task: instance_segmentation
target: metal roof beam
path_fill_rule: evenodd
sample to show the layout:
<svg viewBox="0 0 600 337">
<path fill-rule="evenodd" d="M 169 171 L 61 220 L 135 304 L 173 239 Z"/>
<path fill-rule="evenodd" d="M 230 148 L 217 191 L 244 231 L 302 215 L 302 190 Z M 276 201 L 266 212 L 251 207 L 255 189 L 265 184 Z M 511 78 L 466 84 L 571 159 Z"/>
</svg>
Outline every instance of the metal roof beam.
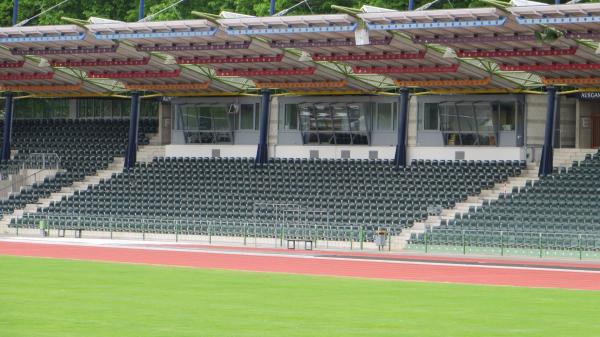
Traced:
<svg viewBox="0 0 600 337">
<path fill-rule="evenodd" d="M 452 87 L 475 86 L 479 86 L 488 85 L 491 81 L 491 77 L 487 77 L 482 79 L 471 79 L 449 80 L 417 80 L 413 81 L 409 80 L 394 80 L 395 84 L 399 87 Z"/>
<path fill-rule="evenodd" d="M 230 35 L 267 35 L 276 34 L 311 33 L 319 33 L 342 32 L 352 32 L 356 30 L 358 23 L 354 23 L 349 25 L 336 25 L 318 26 L 296 27 L 274 28 L 270 27 L 268 28 L 242 29 L 226 28 L 225 31 Z"/>
<path fill-rule="evenodd" d="M 365 54 L 349 54 L 321 55 L 317 54 L 312 56 L 312 61 L 363 61 L 388 60 L 411 59 L 423 59 L 427 53 L 424 51 L 420 51 L 416 53 L 393 53 L 373 54 L 369 53 Z"/>
<path fill-rule="evenodd" d="M 27 49 L 11 49 L 11 53 L 14 55 L 61 55 L 84 54 L 99 54 L 114 53 L 117 51 L 118 45 L 114 45 L 109 47 L 88 47 L 68 48 L 52 49 L 48 48 L 40 49 L 35 49 L 31 48 Z"/>
<path fill-rule="evenodd" d="M 195 44 L 179 45 L 137 45 L 136 48 L 137 51 L 142 51 L 146 52 L 159 51 L 165 52 L 174 51 L 191 51 L 214 50 L 224 50 L 247 49 L 250 47 L 250 41 L 246 41 L 239 43 L 208 44 L 203 44 L 199 45 Z"/>
<path fill-rule="evenodd" d="M 491 58 L 500 57 L 502 58 L 507 57 L 524 57 L 547 56 L 554 56 L 573 55 L 577 52 L 577 47 L 569 47 L 571 48 L 561 49 L 552 48 L 550 49 L 541 49 L 535 48 L 528 50 L 487 50 L 465 51 L 456 51 L 456 55 L 459 57 L 468 57 L 472 58 L 481 57 L 493 57 Z"/>
<path fill-rule="evenodd" d="M 578 63 L 558 64 L 554 63 L 552 64 L 522 64 L 518 65 L 500 64 L 499 67 L 501 71 L 559 71 L 582 70 L 593 70 L 600 69 L 600 63 Z"/>
<path fill-rule="evenodd" d="M 183 38 L 187 38 L 203 36 L 212 36 L 216 34 L 217 30 L 216 28 L 210 28 L 209 30 L 197 31 L 179 31 L 157 32 L 145 32 L 123 33 L 108 33 L 108 34 L 97 32 L 99 33 L 94 33 L 95 38 L 102 40 L 119 40 L 142 39 L 154 39 Z"/>
<path fill-rule="evenodd" d="M 339 40 L 326 40 L 322 41 L 318 40 L 300 41 L 271 41 L 270 44 L 271 48 L 303 48 L 326 47 L 335 47 L 352 46 L 356 46 L 356 41 L 352 38 L 353 39 Z M 392 39 L 391 37 L 387 37 L 383 39 L 377 39 L 371 38 L 369 45 L 389 45 Z"/>
<path fill-rule="evenodd" d="M 142 71 L 120 72 L 101 72 L 89 71 L 86 75 L 90 78 L 107 78 L 116 79 L 139 78 L 168 78 L 177 77 L 180 75 L 181 69 L 177 69 L 172 71 Z"/>
<path fill-rule="evenodd" d="M 457 20 L 451 21 L 416 22 L 402 23 L 395 23 L 379 24 L 367 23 L 368 28 L 371 30 L 404 30 L 427 29 L 444 29 L 467 28 L 481 27 L 500 26 L 504 25 L 507 19 L 504 17 L 499 17 L 498 19 L 486 20 L 473 20 L 461 21 Z"/>
<path fill-rule="evenodd" d="M 75 60 L 57 61 L 51 60 L 49 64 L 53 67 L 92 67 L 115 66 L 121 66 L 142 65 L 146 65 L 150 62 L 150 58 L 143 58 L 141 59 L 113 60 L 95 60 L 91 61 L 87 60 Z"/>
<path fill-rule="evenodd" d="M 208 57 L 181 57 L 177 58 L 177 64 L 226 64 L 249 63 L 270 63 L 281 62 L 283 58 L 283 53 L 275 56 L 253 56 L 233 57 L 229 56 L 223 57 L 212 56 Z"/>
<path fill-rule="evenodd" d="M 245 69 L 222 70 L 216 70 L 217 76 L 236 76 L 242 77 L 269 76 L 282 76 L 305 75 L 313 75 L 317 69 L 314 67 L 307 67 L 309 68 L 291 69 L 251 69 L 243 70 Z"/>
<path fill-rule="evenodd" d="M 459 67 L 459 64 L 454 64 L 449 66 L 438 66 L 440 65 L 432 66 L 404 67 L 367 67 L 357 66 L 353 67 L 354 73 L 359 74 L 394 74 L 417 73 L 456 73 Z"/>
</svg>

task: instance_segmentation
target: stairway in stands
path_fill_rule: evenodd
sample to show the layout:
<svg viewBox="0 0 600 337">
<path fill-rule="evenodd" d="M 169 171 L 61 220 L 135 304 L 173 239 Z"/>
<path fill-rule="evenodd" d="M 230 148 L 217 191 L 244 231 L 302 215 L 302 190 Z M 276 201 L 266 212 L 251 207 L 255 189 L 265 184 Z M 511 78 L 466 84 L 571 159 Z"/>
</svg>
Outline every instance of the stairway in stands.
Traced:
<svg viewBox="0 0 600 337">
<path fill-rule="evenodd" d="M 58 191 L 51 194 L 46 198 L 40 199 L 34 203 L 28 204 L 22 209 L 15 210 L 14 213 L 3 216 L 0 222 L 0 234 L 7 232 L 8 226 L 13 219 L 17 220 L 21 218 L 26 214 L 33 214 L 37 213 L 39 209 L 46 208 L 53 202 L 57 202 L 65 198 L 72 196 L 77 192 L 86 190 L 100 183 L 101 181 L 110 179 L 115 174 L 122 173 L 124 168 L 124 157 L 116 157 L 113 162 L 106 169 L 97 171 L 95 175 L 86 176 L 83 180 L 74 182 L 71 186 L 63 187 Z M 149 145 L 139 146 L 137 156 L 138 161 L 143 162 L 149 162 L 156 157 L 164 157 L 165 150 L 164 146 L 156 145 L 156 140 L 157 134 L 146 134 L 150 138 Z"/>
<path fill-rule="evenodd" d="M 442 210 L 439 215 L 429 215 L 425 221 L 417 222 L 411 227 L 403 231 L 399 236 L 392 238 L 394 247 L 398 247 L 400 249 L 404 249 L 410 239 L 412 234 L 419 234 L 424 233 L 427 227 L 433 228 L 441 225 L 442 221 L 447 221 L 454 219 L 467 213 L 475 207 L 481 207 L 486 200 L 498 200 L 501 195 L 512 193 L 513 189 L 524 187 L 528 181 L 538 181 L 538 163 L 530 163 L 526 168 L 521 171 L 521 175 L 513 177 L 509 177 L 506 182 L 498 184 L 494 184 L 493 188 L 487 189 L 482 189 L 480 195 L 469 196 L 466 201 L 460 203 L 456 203 L 455 207 Z"/>
<path fill-rule="evenodd" d="M 116 157 L 112 163 L 105 169 L 96 171 L 96 174 L 87 176 L 81 181 L 75 181 L 72 185 L 63 187 L 56 192 L 50 194 L 48 197 L 39 199 L 34 203 L 27 204 L 24 208 L 15 210 L 12 214 L 5 214 L 0 221 L 0 232 L 6 231 L 9 223 L 14 219 L 22 218 L 25 213 L 37 213 L 38 208 L 44 208 L 49 206 L 51 202 L 60 200 L 64 197 L 72 195 L 77 191 L 85 190 L 94 185 L 99 184 L 102 179 L 108 179 L 115 173 L 121 173 L 123 170 L 124 158 L 120 157 Z"/>
<path fill-rule="evenodd" d="M 521 175 L 516 177 L 509 177 L 507 182 L 502 184 L 497 184 L 491 189 L 482 190 L 480 195 L 474 196 L 470 196 L 465 202 L 457 203 L 454 208 L 444 209 L 439 216 L 430 216 L 424 221 L 415 223 L 411 228 L 404 230 L 400 236 L 393 238 L 395 245 L 403 249 L 410 239 L 412 234 L 424 234 L 426 227 L 433 228 L 440 226 L 442 222 L 448 223 L 448 222 L 472 211 L 476 208 L 483 206 L 484 202 L 491 200 L 497 200 L 504 195 L 513 193 L 514 191 L 525 187 L 528 181 L 533 184 L 539 180 L 538 173 L 539 164 L 534 162 L 528 164 L 527 168 L 523 170 Z M 598 149 L 581 149 L 564 148 L 560 149 L 554 149 L 554 167 L 558 170 L 569 170 L 574 164 L 584 160 L 587 155 L 592 155 L 596 153 Z"/>
<path fill-rule="evenodd" d="M 568 168 L 572 167 L 573 163 L 583 161 L 588 154 L 592 155 L 596 153 L 598 149 L 586 149 L 564 148 L 559 149 L 555 149 L 554 154 L 553 161 L 554 167 L 561 168 Z"/>
<path fill-rule="evenodd" d="M 128 122 L 124 120 L 34 120 L 32 121 L 19 121 L 16 128 L 14 145 L 18 150 L 14 156 L 21 156 L 28 153 L 45 152 L 56 153 L 60 155 L 62 172 L 51 179 L 47 178 L 44 181 L 22 189 L 20 193 L 16 193 L 8 199 L 0 202 L 0 207 L 3 217 L 0 221 L 0 233 L 5 231 L 11 220 L 20 218 L 25 214 L 36 213 L 38 208 L 46 207 L 53 202 L 97 184 L 104 179 L 109 179 L 113 174 L 122 172 L 127 138 L 127 130 Z M 143 150 L 145 144 L 149 144 L 148 136 L 157 141 L 156 126 L 150 119 L 140 122 L 139 148 Z"/>
</svg>

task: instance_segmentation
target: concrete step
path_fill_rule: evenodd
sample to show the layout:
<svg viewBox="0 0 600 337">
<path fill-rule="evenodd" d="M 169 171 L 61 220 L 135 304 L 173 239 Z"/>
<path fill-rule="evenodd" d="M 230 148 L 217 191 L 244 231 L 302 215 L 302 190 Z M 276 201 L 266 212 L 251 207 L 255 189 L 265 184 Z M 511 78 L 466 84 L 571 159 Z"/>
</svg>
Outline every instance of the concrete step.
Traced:
<svg viewBox="0 0 600 337">
<path fill-rule="evenodd" d="M 161 138 L 159 133 L 155 133 L 157 134 L 146 134 L 146 135 L 149 139 L 149 145 L 161 145 Z"/>
<path fill-rule="evenodd" d="M 398 246 L 404 248 L 413 233 L 418 234 L 423 233 L 426 227 L 435 227 L 440 225 L 442 220 L 450 220 L 455 218 L 457 214 L 461 214 L 468 213 L 471 207 L 481 207 L 485 200 L 498 200 L 499 196 L 505 193 L 510 194 L 513 187 L 524 187 L 527 181 L 532 181 L 534 182 L 538 180 L 537 174 L 537 170 L 528 165 L 527 169 L 522 170 L 521 176 L 509 178 L 507 182 L 495 185 L 490 189 L 482 190 L 480 194 L 475 196 L 469 196 L 464 202 L 458 203 L 451 209 L 444 209 L 439 216 L 435 216 L 428 217 L 425 221 L 417 222 L 410 228 L 404 230 L 400 236 L 398 236 L 398 240 L 406 240 L 402 243 Z"/>
<path fill-rule="evenodd" d="M 149 145 L 141 147 L 138 151 L 137 156 L 137 160 L 141 162 L 151 162 L 154 158 L 159 157 L 164 157 L 165 155 L 165 147 L 160 145 Z"/>
</svg>

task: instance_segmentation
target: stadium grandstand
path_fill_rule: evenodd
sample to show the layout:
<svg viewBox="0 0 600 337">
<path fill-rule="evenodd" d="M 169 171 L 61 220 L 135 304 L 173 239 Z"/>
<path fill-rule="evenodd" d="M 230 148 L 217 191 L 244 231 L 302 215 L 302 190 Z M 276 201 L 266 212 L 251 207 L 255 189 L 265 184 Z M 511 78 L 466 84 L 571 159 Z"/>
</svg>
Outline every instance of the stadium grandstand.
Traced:
<svg viewBox="0 0 600 337">
<path fill-rule="evenodd" d="M 365 6 L 359 9 L 333 7 L 339 13 L 258 17 L 228 12 L 218 14 L 195 12 L 196 19 L 128 22 L 93 17 L 88 20 L 65 18 L 62 25 L 0 27 L 0 86 L 4 101 L 0 174 L 0 229 L 9 234 L 37 233 L 40 223 L 59 235 L 92 237 L 153 235 L 228 238 L 245 244 L 247 239 L 320 242 L 371 245 L 384 230 L 387 250 L 479 247 L 497 249 L 523 249 L 594 254 L 600 251 L 600 218 L 597 210 L 600 199 L 600 76 L 599 41 L 600 3 L 411 10 L 406 11 Z"/>
</svg>

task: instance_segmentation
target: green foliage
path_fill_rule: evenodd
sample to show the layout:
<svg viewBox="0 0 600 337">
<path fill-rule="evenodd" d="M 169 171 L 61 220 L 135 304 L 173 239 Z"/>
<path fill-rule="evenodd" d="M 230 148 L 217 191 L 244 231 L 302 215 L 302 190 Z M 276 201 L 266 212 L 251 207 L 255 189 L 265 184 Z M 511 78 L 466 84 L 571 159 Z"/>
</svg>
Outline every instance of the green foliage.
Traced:
<svg viewBox="0 0 600 337">
<path fill-rule="evenodd" d="M 79 19 L 86 19 L 93 16 L 126 21 L 137 21 L 139 0 L 73 0 L 32 21 L 29 25 L 63 24 L 60 18 L 64 16 Z M 263 16 L 268 15 L 270 0 L 187 0 L 175 7 L 164 12 L 157 16 L 156 20 L 187 19 L 195 17 L 190 12 L 195 11 L 217 14 L 223 10 L 245 14 Z M 331 5 L 336 5 L 357 8 L 365 4 L 399 10 L 407 9 L 409 0 L 311 0 L 310 5 L 313 12 L 320 14 L 333 12 Z M 19 21 L 29 18 L 58 3 L 61 0 L 20 0 Z M 449 8 L 482 7 L 486 4 L 477 0 L 445 0 L 435 8 Z M 7 26 L 11 25 L 12 7 L 13 0 L 0 0 L 0 25 Z M 146 15 L 155 13 L 177 0 L 146 0 Z M 277 0 L 276 12 L 291 7 L 301 0 Z M 303 5 L 295 9 L 291 14 L 303 14 L 310 13 L 309 8 Z M 416 7 L 420 6 L 432 0 L 416 0 Z M 553 0 L 547 0 L 544 2 L 553 3 Z"/>
</svg>

